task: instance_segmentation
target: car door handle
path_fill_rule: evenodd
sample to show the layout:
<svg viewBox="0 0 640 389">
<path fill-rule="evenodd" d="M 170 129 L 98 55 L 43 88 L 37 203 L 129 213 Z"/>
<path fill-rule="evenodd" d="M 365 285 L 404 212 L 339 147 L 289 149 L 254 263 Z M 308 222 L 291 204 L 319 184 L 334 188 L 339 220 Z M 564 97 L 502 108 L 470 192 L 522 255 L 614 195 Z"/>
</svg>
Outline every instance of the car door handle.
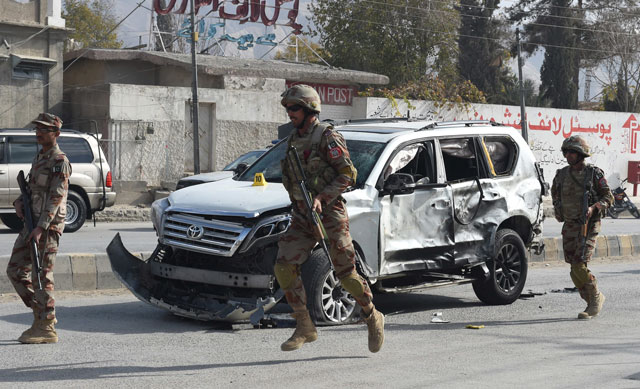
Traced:
<svg viewBox="0 0 640 389">
<path fill-rule="evenodd" d="M 4 170 L 0 170 L 0 174 L 5 174 L 8 173 Z"/>
<path fill-rule="evenodd" d="M 449 207 L 450 203 L 450 201 L 448 200 L 444 200 L 439 202 L 445 207 Z M 431 207 L 435 209 L 438 204 L 438 202 L 433 202 L 432 204 L 431 202 Z"/>
</svg>

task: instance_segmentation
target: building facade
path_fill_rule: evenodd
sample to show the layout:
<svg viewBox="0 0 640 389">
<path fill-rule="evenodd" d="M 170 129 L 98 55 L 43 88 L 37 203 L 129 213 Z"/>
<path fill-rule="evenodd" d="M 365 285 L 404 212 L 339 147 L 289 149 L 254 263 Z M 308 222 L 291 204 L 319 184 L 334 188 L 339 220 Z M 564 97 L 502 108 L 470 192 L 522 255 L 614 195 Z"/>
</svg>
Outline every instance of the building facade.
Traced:
<svg viewBox="0 0 640 389">
<path fill-rule="evenodd" d="M 61 0 L 34 0 L 28 1 L 0 0 L 0 127 L 25 127 L 41 112 L 51 112 L 62 116 L 63 74 L 63 52 L 66 35 L 65 22 L 61 17 Z"/>
<path fill-rule="evenodd" d="M 107 50 L 90 49 L 65 54 L 65 63 L 74 63 L 65 73 L 65 113 L 70 117 L 73 129 L 92 132 L 97 128 L 108 146 L 107 154 L 115 179 L 122 181 L 141 182 L 150 187 L 162 186 L 162 182 L 175 182 L 184 175 L 195 170 L 193 161 L 192 98 L 192 68 L 190 55 L 149 51 Z M 321 118 L 351 118 L 353 100 L 359 85 L 382 85 L 388 82 L 388 77 L 370 73 L 330 68 L 318 65 L 203 55 L 198 55 L 199 145 L 200 172 L 219 170 L 238 156 L 250 150 L 263 148 L 278 138 L 277 127 L 288 121 L 285 111 L 280 104 L 281 95 L 289 85 L 300 82 L 314 85 L 323 100 Z"/>
</svg>

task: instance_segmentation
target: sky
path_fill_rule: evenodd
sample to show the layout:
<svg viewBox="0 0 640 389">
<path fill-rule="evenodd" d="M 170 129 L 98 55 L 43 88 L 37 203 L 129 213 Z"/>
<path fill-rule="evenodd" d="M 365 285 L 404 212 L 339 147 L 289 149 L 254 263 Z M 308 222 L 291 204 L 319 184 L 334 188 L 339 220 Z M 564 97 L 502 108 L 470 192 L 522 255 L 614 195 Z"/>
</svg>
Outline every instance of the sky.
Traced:
<svg viewBox="0 0 640 389">
<path fill-rule="evenodd" d="M 117 31 L 119 37 L 124 43 L 125 47 L 137 46 L 139 43 L 148 44 L 151 27 L 152 5 L 154 0 L 144 0 L 142 6 L 126 19 Z M 236 38 L 246 34 L 252 34 L 256 38 L 267 33 L 275 33 L 274 42 L 280 42 L 292 31 L 290 27 L 277 26 L 268 28 L 259 23 L 249 23 L 242 25 L 235 21 L 227 21 L 225 31 L 218 30 L 217 37 L 224 33 Z M 261 58 L 270 58 L 279 50 L 285 50 L 284 43 L 271 51 L 272 46 L 257 45 L 247 50 L 238 50 L 236 44 L 231 42 L 222 43 L 226 56 Z M 531 58 L 525 58 L 523 70 L 524 78 L 533 80 L 536 85 L 540 85 L 540 69 L 544 56 L 544 50 L 538 50 Z M 123 18 L 136 7 L 140 0 L 114 0 L 115 11 L 118 18 Z M 300 0 L 299 14 L 296 21 L 303 25 L 303 31 L 307 31 L 310 25 L 310 18 L 311 14 L 307 7 L 312 0 Z M 580 92 L 579 98 L 582 102 L 584 95 L 584 71 L 581 71 Z M 518 75 L 517 61 L 513 60 L 510 65 L 514 74 Z M 286 11 L 282 11 L 278 21 L 281 22 L 286 21 Z M 200 12 L 200 16 L 210 10 L 212 6 L 204 6 Z M 592 83 L 591 92 L 592 98 L 597 92 L 597 86 Z M 182 0 L 177 0 L 175 8 L 177 9 Z M 290 3 L 285 3 L 282 7 L 291 7 Z M 274 2 L 267 0 L 268 5 Z M 213 39 L 208 42 L 215 42 Z"/>
</svg>

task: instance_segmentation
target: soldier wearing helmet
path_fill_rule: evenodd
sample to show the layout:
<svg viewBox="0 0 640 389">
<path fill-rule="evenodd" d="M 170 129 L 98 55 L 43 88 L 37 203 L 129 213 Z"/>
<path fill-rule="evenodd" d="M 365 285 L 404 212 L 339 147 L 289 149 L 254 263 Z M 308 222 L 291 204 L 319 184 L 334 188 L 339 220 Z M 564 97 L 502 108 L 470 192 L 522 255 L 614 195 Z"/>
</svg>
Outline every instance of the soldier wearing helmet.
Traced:
<svg viewBox="0 0 640 389">
<path fill-rule="evenodd" d="M 69 177 L 71 173 L 71 166 L 66 156 L 60 149 L 57 142 L 63 120 L 50 113 L 42 113 L 31 123 L 35 124 L 36 140 L 41 147 L 34 159 L 27 180 L 31 195 L 31 204 L 23 204 L 21 197 L 13 202 L 17 216 L 24 220 L 23 206 L 31 206 L 34 229 L 28 234 L 26 223 L 15 242 L 7 268 L 7 274 L 16 291 L 27 307 L 31 308 L 34 314 L 33 324 L 17 339 L 22 343 L 55 343 L 59 340 L 54 327 L 56 322 L 55 301 L 53 295 L 54 286 L 53 275 L 53 268 L 60 238 L 64 228 Z M 30 246 L 30 240 L 34 240 L 40 253 L 41 267 L 40 275 L 42 290 L 34 290 L 33 286 L 37 276 L 33 270 Z"/>
<path fill-rule="evenodd" d="M 588 269 L 587 264 L 591 258 L 595 247 L 596 238 L 600 230 L 601 218 L 613 203 L 613 197 L 602 170 L 594 165 L 584 163 L 585 158 L 590 156 L 590 151 L 587 143 L 581 136 L 572 136 L 564 140 L 561 148 L 562 152 L 569 166 L 559 169 L 554 178 L 551 191 L 555 217 L 560 222 L 564 222 L 562 232 L 565 261 L 571 265 L 570 276 L 580 295 L 588 304 L 584 311 L 578 314 L 578 319 L 589 319 L 599 314 L 605 300 L 603 293 L 599 291 L 596 278 Z"/>
<path fill-rule="evenodd" d="M 313 195 L 312 206 L 323 222 L 329 241 L 329 249 L 334 270 L 344 289 L 351 294 L 360 306 L 369 332 L 368 340 L 370 352 L 379 352 L 384 340 L 384 317 L 373 305 L 371 291 L 366 281 L 357 273 L 355 265 L 355 251 L 349 231 L 349 221 L 342 193 L 350 186 L 355 185 L 357 172 L 352 162 L 344 138 L 329 124 L 319 122 L 318 115 L 321 111 L 321 100 L 315 89 L 307 85 L 295 85 L 282 94 L 281 104 L 285 107 L 293 129 L 287 138 L 288 147 L 294 146 L 298 151 L 309 189 Z M 307 309 L 306 293 L 301 278 L 301 268 L 320 238 L 316 235 L 300 190 L 293 180 L 295 166 L 290 166 L 286 159 L 281 162 L 284 184 L 292 202 L 292 224 L 278 242 L 279 250 L 274 269 L 278 282 L 285 292 L 286 299 L 294 311 L 292 315 L 296 320 L 296 328 L 293 335 L 280 346 L 282 351 L 291 351 L 300 348 L 303 344 L 317 340 L 317 332 Z"/>
</svg>

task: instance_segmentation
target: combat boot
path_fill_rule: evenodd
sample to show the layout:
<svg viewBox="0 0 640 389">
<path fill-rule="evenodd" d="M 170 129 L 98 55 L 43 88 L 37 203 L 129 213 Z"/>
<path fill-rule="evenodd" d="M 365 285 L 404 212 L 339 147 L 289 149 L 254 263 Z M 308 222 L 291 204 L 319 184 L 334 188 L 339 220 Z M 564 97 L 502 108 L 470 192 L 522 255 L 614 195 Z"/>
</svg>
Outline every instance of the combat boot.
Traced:
<svg viewBox="0 0 640 389">
<path fill-rule="evenodd" d="M 291 337 L 281 345 L 281 351 L 291 351 L 299 349 L 305 343 L 309 343 L 317 340 L 318 335 L 315 327 L 311 319 L 308 311 L 293 312 L 291 316 L 296 319 L 296 329 Z"/>
<path fill-rule="evenodd" d="M 580 296 L 583 300 L 589 304 L 589 295 L 586 287 L 584 287 L 578 289 Z M 578 314 L 578 319 L 589 319 L 587 311 L 589 306 L 588 304 L 583 311 Z"/>
<path fill-rule="evenodd" d="M 35 324 L 31 334 L 28 335 L 21 339 L 19 339 L 21 343 L 31 344 L 50 343 L 58 343 L 58 337 L 54 327 L 55 319 L 46 319 L 44 320 L 38 320 L 37 324 Z"/>
<path fill-rule="evenodd" d="M 381 348 L 383 344 L 384 340 L 384 315 L 373 307 L 371 312 L 370 312 L 369 316 L 364 318 L 368 328 L 368 347 L 370 352 L 374 353 L 378 352 Z"/>
<path fill-rule="evenodd" d="M 598 315 L 601 310 L 605 300 L 604 294 L 599 291 L 595 279 L 589 284 L 585 285 L 589 296 L 588 305 L 585 312 L 580 313 L 578 317 L 580 319 L 589 319 L 594 317 Z"/>
<path fill-rule="evenodd" d="M 18 339 L 18 341 L 22 343 L 26 343 L 25 340 L 29 338 L 33 333 L 39 322 L 39 314 L 36 308 L 32 307 L 33 315 L 34 317 L 33 322 L 30 328 L 24 331 Z"/>
</svg>

